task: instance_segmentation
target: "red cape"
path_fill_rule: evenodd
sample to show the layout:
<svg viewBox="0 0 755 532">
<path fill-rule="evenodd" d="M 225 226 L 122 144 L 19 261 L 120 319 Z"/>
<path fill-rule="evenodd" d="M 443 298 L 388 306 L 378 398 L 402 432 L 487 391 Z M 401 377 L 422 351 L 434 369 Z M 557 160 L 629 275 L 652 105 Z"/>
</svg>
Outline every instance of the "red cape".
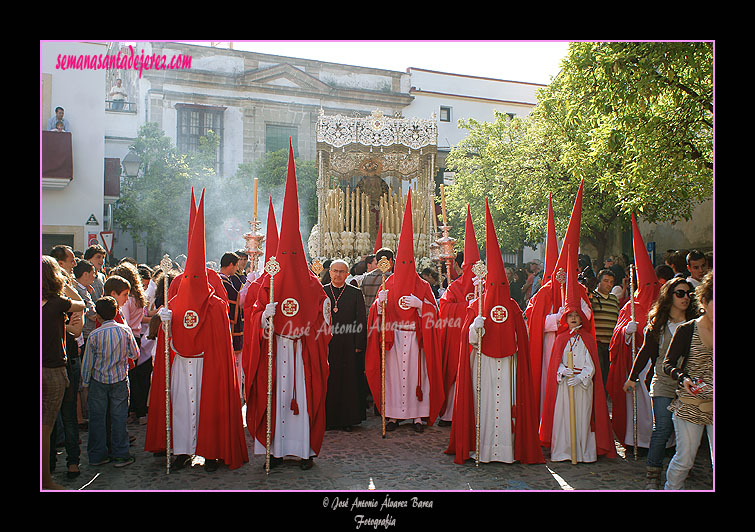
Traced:
<svg viewBox="0 0 755 532">
<path fill-rule="evenodd" d="M 430 386 L 430 390 L 421 390 L 424 395 L 429 393 L 430 401 L 430 411 L 427 424 L 432 425 L 440 412 L 445 399 L 443 381 L 440 331 L 438 327 L 439 317 L 432 290 L 427 282 L 417 277 L 412 291 L 423 303 L 421 316 L 415 314 L 415 324 L 419 346 L 424 352 Z M 365 358 L 365 371 L 368 383 L 377 408 L 381 409 L 381 317 L 377 311 L 378 301 L 377 297 L 370 308 L 368 320 L 368 334 Z M 392 311 L 390 292 L 386 308 L 385 352 L 391 348 L 394 342 L 394 332 L 390 324 L 398 321 Z M 396 277 L 395 273 L 386 279 L 386 289 L 390 290 Z M 409 294 L 395 294 L 396 298 Z"/>
<path fill-rule="evenodd" d="M 515 421 L 514 426 L 514 458 L 522 463 L 545 463 L 538 438 L 539 404 L 535 402 L 531 382 L 528 352 L 527 330 L 521 312 L 510 313 L 509 317 L 514 319 L 518 346 L 516 370 L 516 404 L 512 409 L 512 417 Z M 475 397 L 470 364 L 472 349 L 468 342 L 469 328 L 477 313 L 477 298 L 467 306 L 465 321 L 459 337 L 466 340 L 460 347 L 458 373 L 454 404 L 453 420 L 447 454 L 455 454 L 454 463 L 463 464 L 470 456 L 470 452 L 474 451 L 476 446 L 476 417 L 474 411 Z M 496 356 L 488 355 L 484 351 L 482 356 Z"/>
<path fill-rule="evenodd" d="M 541 401 L 540 393 L 541 373 L 548 368 L 542 368 L 543 347 L 545 334 L 544 325 L 546 316 L 555 312 L 562 306 L 560 289 L 558 283 L 554 278 L 544 284 L 530 300 L 525 311 L 529 334 L 529 346 L 530 368 L 534 397 L 538 405 Z M 581 298 L 589 304 L 589 299 L 586 289 L 580 283 L 576 283 Z M 554 306 L 553 287 L 556 282 L 557 292 Z M 594 330 L 594 317 L 591 313 L 591 330 Z"/>
<path fill-rule="evenodd" d="M 631 319 L 631 306 L 628 301 L 620 312 L 609 347 L 610 355 L 610 363 L 606 386 L 606 390 L 612 401 L 612 423 L 614 432 L 620 442 L 625 442 L 627 415 L 627 401 L 630 395 L 624 391 L 623 387 L 631 371 L 634 362 L 631 343 L 627 345 L 624 340 L 624 330 L 627 324 Z M 647 319 L 648 309 L 636 302 L 635 307 L 635 319 L 638 323 L 635 342 L 636 352 L 639 352 L 644 340 L 644 329 Z"/>
<path fill-rule="evenodd" d="M 227 303 L 216 296 L 211 296 L 205 313 L 201 344 L 205 346 L 202 379 L 202 390 L 196 448 L 195 453 L 207 459 L 222 459 L 230 469 L 236 469 L 248 461 L 248 453 L 243 428 L 238 383 L 229 327 Z M 157 340 L 149 402 L 149 412 L 144 451 L 153 452 L 164 452 L 166 447 L 165 393 L 165 343 L 164 332 L 161 327 Z M 173 350 L 169 349 L 170 364 L 175 354 Z"/>
<path fill-rule="evenodd" d="M 269 298 L 269 276 L 265 273 L 259 280 L 257 300 L 245 325 L 245 351 L 248 344 L 247 361 L 244 367 L 246 374 L 247 410 L 246 419 L 248 432 L 264 445 L 266 441 L 267 422 L 268 350 L 267 330 L 261 326 L 261 317 Z M 325 430 L 325 402 L 329 370 L 328 365 L 328 345 L 332 336 L 330 328 L 324 321 L 320 310 L 315 321 L 311 326 L 309 334 L 302 337 L 302 352 L 305 375 L 300 377 L 305 379 L 308 410 L 310 425 L 310 446 L 317 456 L 320 452 Z M 274 437 L 276 424 L 276 404 L 273 400 L 272 405 L 271 432 L 271 442 Z M 275 358 L 278 348 L 273 338 L 273 397 L 276 389 Z M 319 309 L 323 302 L 319 300 Z M 254 281 L 250 289 L 254 289 Z"/>
<path fill-rule="evenodd" d="M 576 331 L 581 337 L 587 348 L 592 360 L 594 368 L 593 383 L 593 401 L 591 419 L 591 427 L 596 436 L 597 454 L 611 458 L 616 456 L 616 452 L 605 395 L 605 391 L 600 376 L 600 366 L 597 355 L 597 345 L 594 337 L 580 328 Z M 543 411 L 539 434 L 541 445 L 550 447 L 552 434 L 554 410 L 558 386 L 556 379 L 556 374 L 562 359 L 563 351 L 570 337 L 568 331 L 557 335 L 550 359 Z"/>
<path fill-rule="evenodd" d="M 469 302 L 467 298 L 469 292 L 474 296 L 474 287 L 468 288 L 464 282 L 463 276 L 452 283 L 439 300 L 440 331 L 441 351 L 443 355 L 442 367 L 445 390 L 449 390 L 457 378 L 457 374 L 461 342 L 461 333 Z M 441 412 L 446 410 L 445 400 L 441 408 Z"/>
</svg>

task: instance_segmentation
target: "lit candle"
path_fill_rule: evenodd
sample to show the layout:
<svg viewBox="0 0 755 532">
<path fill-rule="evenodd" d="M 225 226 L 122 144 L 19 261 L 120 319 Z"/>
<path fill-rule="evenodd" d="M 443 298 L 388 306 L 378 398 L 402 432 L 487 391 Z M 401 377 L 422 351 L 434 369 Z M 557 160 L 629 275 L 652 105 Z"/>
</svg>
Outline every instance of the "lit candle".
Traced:
<svg viewBox="0 0 755 532">
<path fill-rule="evenodd" d="M 254 177 L 254 184 L 253 205 L 253 220 L 257 221 L 257 201 L 258 193 L 257 195 L 258 189 L 258 178 Z"/>
<path fill-rule="evenodd" d="M 447 226 L 447 217 L 446 206 L 444 188 L 444 184 L 440 184 L 442 211 L 443 222 L 444 226 Z"/>
</svg>

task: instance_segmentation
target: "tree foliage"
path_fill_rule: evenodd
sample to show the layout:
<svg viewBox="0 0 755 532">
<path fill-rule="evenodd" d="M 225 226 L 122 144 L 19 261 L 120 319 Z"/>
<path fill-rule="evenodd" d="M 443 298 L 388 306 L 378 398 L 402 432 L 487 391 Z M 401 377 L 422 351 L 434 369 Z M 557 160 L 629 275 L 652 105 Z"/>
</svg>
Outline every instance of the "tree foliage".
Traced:
<svg viewBox="0 0 755 532">
<path fill-rule="evenodd" d="M 114 222 L 122 230 L 128 231 L 136 242 L 146 244 L 150 258 L 154 260 L 158 253 L 166 252 L 175 255 L 186 251 L 190 191 L 192 187 L 200 188 L 215 176 L 214 165 L 214 151 L 219 140 L 215 134 L 208 135 L 199 154 L 189 155 L 180 153 L 156 123 L 148 123 L 141 127 L 137 138 L 132 147 L 141 161 L 137 176 L 123 176 L 120 194 L 114 210 Z"/>
<path fill-rule="evenodd" d="M 463 237 L 465 205 L 470 203 L 478 236 L 484 228 L 484 203 L 488 197 L 502 247 L 512 251 L 544 239 L 548 197 L 552 194 L 558 235 L 563 235 L 580 181 L 585 181 L 581 237 L 595 246 L 601 261 L 611 233 L 634 212 L 648 222 L 664 222 L 689 218 L 695 205 L 713 196 L 712 163 L 713 118 L 712 43 L 572 43 L 559 76 L 538 93 L 539 104 L 528 117 L 511 119 L 497 112 L 493 122 L 459 121 L 470 133 L 448 156 L 447 167 L 456 172 L 456 184 L 447 192 L 456 237 Z"/>
</svg>

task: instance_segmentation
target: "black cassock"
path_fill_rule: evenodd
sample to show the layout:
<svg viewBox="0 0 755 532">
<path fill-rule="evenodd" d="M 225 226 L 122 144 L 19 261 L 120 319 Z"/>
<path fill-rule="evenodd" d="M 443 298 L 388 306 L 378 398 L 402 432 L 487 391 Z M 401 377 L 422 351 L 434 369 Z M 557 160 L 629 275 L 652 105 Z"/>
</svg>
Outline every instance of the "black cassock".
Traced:
<svg viewBox="0 0 755 532">
<path fill-rule="evenodd" d="M 326 400 L 326 429 L 354 426 L 366 419 L 366 396 L 367 390 L 364 366 L 367 331 L 367 320 L 363 295 L 361 290 L 347 283 L 339 288 L 326 283 L 324 290 L 331 302 L 332 329 L 333 335 L 329 345 L 329 373 Z"/>
</svg>

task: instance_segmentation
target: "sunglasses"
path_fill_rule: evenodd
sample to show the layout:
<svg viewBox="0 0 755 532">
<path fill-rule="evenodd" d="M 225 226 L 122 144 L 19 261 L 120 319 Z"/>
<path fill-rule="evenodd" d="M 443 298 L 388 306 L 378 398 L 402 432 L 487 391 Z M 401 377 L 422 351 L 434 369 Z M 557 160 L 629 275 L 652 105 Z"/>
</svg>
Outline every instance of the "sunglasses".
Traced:
<svg viewBox="0 0 755 532">
<path fill-rule="evenodd" d="M 678 289 L 673 291 L 673 293 L 676 297 L 680 298 L 684 298 L 686 296 L 691 298 L 693 293 L 694 293 L 694 290 L 692 290 L 686 291 L 682 289 Z"/>
</svg>

